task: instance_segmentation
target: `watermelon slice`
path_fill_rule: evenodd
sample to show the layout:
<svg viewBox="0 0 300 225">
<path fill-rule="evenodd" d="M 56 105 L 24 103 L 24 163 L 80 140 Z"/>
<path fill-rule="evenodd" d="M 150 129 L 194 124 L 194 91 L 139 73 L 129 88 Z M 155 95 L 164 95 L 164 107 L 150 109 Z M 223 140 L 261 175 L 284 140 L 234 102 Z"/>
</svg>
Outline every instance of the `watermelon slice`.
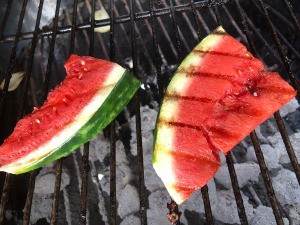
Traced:
<svg viewBox="0 0 300 225">
<path fill-rule="evenodd" d="M 220 166 L 219 152 L 227 153 L 261 123 L 269 118 L 274 112 L 280 108 L 296 95 L 296 91 L 277 74 L 266 71 L 264 65 L 247 51 L 246 47 L 227 34 L 222 27 L 218 27 L 215 31 L 200 42 L 178 67 L 166 91 L 157 120 L 154 143 L 154 148 L 152 161 L 155 170 L 162 180 L 172 198 L 179 204 L 185 201 L 193 192 L 206 184 L 214 175 Z"/>
<path fill-rule="evenodd" d="M 0 170 L 17 174 L 26 172 L 40 167 L 48 163 L 68 154 L 93 137 L 113 120 L 126 105 L 140 86 L 140 82 L 129 72 L 115 63 L 86 56 L 82 57 L 72 55 L 65 65 L 67 75 L 64 81 L 49 94 L 47 99 L 41 108 L 34 110 L 32 114 L 28 115 L 19 121 L 16 126 L 13 133 L 6 139 L 0 149 Z"/>
</svg>

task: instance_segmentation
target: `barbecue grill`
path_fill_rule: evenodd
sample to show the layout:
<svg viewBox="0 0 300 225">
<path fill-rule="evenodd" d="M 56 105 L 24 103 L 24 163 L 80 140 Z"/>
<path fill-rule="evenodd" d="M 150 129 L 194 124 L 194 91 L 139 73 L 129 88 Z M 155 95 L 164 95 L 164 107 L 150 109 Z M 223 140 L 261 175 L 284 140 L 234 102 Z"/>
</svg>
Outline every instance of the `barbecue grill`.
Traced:
<svg viewBox="0 0 300 225">
<path fill-rule="evenodd" d="M 299 2 L 295 0 L 197 0 L 148 0 L 131 1 L 127 0 L 76 0 L 72 1 L 28 0 L 19 1 L 7 0 L 0 5 L 0 46 L 1 50 L 0 81 L 5 83 L 0 94 L 0 142 L 11 133 L 17 121 L 43 103 L 49 91 L 65 77 L 63 65 L 70 54 L 89 55 L 117 62 L 132 71 L 142 82 L 139 92 L 111 125 L 95 138 L 67 157 L 39 170 L 17 176 L 0 172 L 1 201 L 0 206 L 0 224 L 170 224 L 167 219 L 169 197 L 150 165 L 153 129 L 158 108 L 167 84 L 178 65 L 195 45 L 220 24 L 233 36 L 246 45 L 251 52 L 262 60 L 270 70 L 278 72 L 299 92 L 300 62 L 300 45 Z M 182 212 L 181 218 L 174 224 L 263 224 L 300 224 L 300 169 L 298 161 L 300 156 L 300 114 L 297 99 L 292 104 L 263 124 L 223 159 L 223 166 L 214 179 L 182 205 L 175 212 Z M 11 75 L 18 71 L 24 71 L 24 78 L 16 90 L 7 92 Z M 95 11 L 105 9 L 110 17 L 95 20 Z M 95 32 L 95 28 L 110 25 L 110 31 L 106 33 Z M 257 177 L 251 179 L 251 171 L 256 171 Z M 277 158 L 276 165 L 272 164 L 270 157 Z M 281 159 L 274 151 L 281 151 Z M 225 207 L 219 208 L 223 201 Z"/>
</svg>

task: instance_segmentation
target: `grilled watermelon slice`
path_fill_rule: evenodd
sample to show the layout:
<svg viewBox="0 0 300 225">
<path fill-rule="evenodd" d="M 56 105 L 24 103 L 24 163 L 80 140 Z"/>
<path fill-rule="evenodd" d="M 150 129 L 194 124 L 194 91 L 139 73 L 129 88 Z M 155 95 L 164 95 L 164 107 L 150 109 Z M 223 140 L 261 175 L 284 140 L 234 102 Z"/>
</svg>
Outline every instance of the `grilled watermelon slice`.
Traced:
<svg viewBox="0 0 300 225">
<path fill-rule="evenodd" d="M 49 94 L 47 99 L 41 108 L 34 110 L 32 114 L 26 116 L 18 122 L 13 132 L 4 142 L 0 149 L 0 170 L 17 174 L 26 172 L 40 167 L 48 163 L 68 154 L 93 137 L 113 120 L 126 105 L 140 86 L 140 82 L 129 72 L 117 64 L 107 61 L 86 56 L 80 57 L 73 54 L 65 64 L 67 75 L 64 81 Z"/>
<path fill-rule="evenodd" d="M 296 91 L 276 73 L 268 72 L 262 63 L 248 52 L 245 46 L 227 34 L 222 27 L 219 27 L 196 46 L 180 65 L 176 71 L 166 91 L 157 120 L 154 143 L 154 148 L 152 161 L 155 170 L 162 180 L 172 198 L 179 204 L 186 200 L 193 192 L 206 184 L 214 175 L 220 166 L 219 152 L 227 153 L 254 129 L 295 96 Z"/>
</svg>

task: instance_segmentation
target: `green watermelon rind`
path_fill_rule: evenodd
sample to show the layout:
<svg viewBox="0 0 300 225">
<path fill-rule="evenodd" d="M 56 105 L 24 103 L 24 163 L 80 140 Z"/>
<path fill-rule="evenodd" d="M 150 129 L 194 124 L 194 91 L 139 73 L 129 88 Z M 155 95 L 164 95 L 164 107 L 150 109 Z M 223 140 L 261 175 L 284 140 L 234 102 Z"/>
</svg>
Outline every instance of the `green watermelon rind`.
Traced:
<svg viewBox="0 0 300 225">
<path fill-rule="evenodd" d="M 70 140 L 63 144 L 60 148 L 56 149 L 49 154 L 43 158 L 24 168 L 23 169 L 21 164 L 20 167 L 15 169 L 14 174 L 18 174 L 25 173 L 43 166 L 58 159 L 67 155 L 82 145 L 82 144 L 87 142 L 95 136 L 115 119 L 119 113 L 123 110 L 132 98 L 140 86 L 139 80 L 134 77 L 130 72 L 126 70 L 115 86 L 105 100 L 101 106 L 89 120 Z"/>
</svg>

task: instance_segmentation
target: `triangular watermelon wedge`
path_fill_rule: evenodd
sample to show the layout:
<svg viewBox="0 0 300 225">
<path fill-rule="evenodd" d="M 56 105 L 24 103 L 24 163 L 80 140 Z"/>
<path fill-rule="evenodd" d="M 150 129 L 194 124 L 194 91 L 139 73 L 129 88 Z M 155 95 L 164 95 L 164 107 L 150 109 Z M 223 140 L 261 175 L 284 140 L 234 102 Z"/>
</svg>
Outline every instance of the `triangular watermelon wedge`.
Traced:
<svg viewBox="0 0 300 225">
<path fill-rule="evenodd" d="M 32 114 L 28 115 L 19 121 L 16 126 L 13 133 L 6 139 L 0 149 L 0 171 L 4 171 L 17 174 L 26 172 L 40 167 L 59 158 L 68 154 L 93 137 L 109 124 L 120 112 L 127 104 L 140 86 L 140 82 L 129 72 L 117 64 L 107 61 L 86 56 L 80 57 L 73 54 L 66 63 L 65 66 L 67 73 L 65 80 L 49 94 L 47 99 L 41 108 L 34 110 Z"/>
<path fill-rule="evenodd" d="M 220 161 L 218 155 L 221 150 L 225 154 L 229 151 L 261 123 L 268 119 L 273 113 L 279 109 L 296 95 L 296 91 L 276 73 L 268 72 L 262 63 L 248 52 L 245 46 L 227 34 L 222 27 L 218 27 L 215 31 L 200 42 L 184 60 L 177 69 L 166 91 L 157 120 L 154 143 L 154 149 L 152 161 L 155 170 L 162 180 L 173 200 L 180 204 L 188 198 L 193 192 L 206 184 L 214 175 L 220 166 Z"/>
</svg>

